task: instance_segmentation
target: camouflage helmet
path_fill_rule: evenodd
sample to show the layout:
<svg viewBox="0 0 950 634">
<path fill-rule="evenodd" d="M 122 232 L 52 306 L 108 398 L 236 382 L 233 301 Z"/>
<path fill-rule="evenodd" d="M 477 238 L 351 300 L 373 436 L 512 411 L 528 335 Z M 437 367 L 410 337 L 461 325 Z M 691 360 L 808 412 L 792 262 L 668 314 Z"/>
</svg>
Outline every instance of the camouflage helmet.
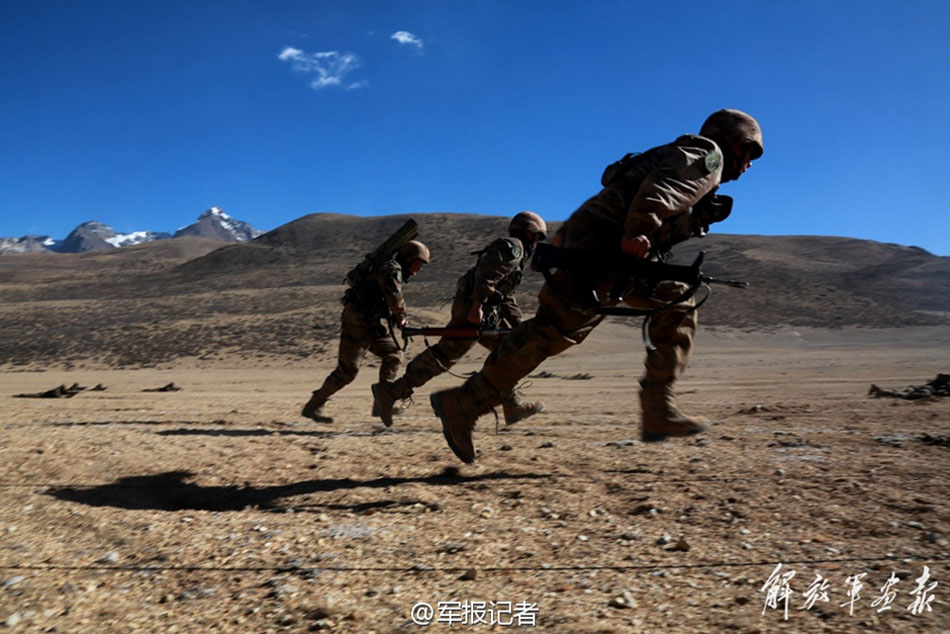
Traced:
<svg viewBox="0 0 950 634">
<path fill-rule="evenodd" d="M 542 239 L 546 237 L 547 229 L 544 220 L 536 213 L 529 211 L 522 211 L 514 216 L 509 223 L 509 234 L 519 231 L 526 231 L 533 234 L 541 233 Z"/>
<path fill-rule="evenodd" d="M 412 240 L 401 246 L 398 252 L 398 259 L 407 263 L 415 259 L 418 259 L 425 263 L 429 263 L 430 259 L 430 252 L 427 246 L 417 240 Z"/>
<path fill-rule="evenodd" d="M 715 140 L 725 151 L 732 142 L 745 146 L 751 146 L 752 150 L 751 159 L 757 159 L 762 155 L 764 150 L 762 132 L 758 122 L 747 113 L 734 109 L 722 109 L 711 114 L 704 123 L 700 131 L 700 135 Z"/>
</svg>

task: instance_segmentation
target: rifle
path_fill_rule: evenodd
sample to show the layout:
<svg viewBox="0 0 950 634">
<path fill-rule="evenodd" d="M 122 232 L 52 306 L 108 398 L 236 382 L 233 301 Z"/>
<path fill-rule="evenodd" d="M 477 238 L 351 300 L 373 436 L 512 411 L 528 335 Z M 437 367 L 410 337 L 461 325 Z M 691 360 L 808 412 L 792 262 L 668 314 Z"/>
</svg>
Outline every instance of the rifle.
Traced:
<svg viewBox="0 0 950 634">
<path fill-rule="evenodd" d="M 601 315 L 630 316 L 644 316 L 643 329 L 643 338 L 648 349 L 654 349 L 648 335 L 648 325 L 651 316 L 657 312 L 674 306 L 692 297 L 698 289 L 705 288 L 708 294 L 687 311 L 695 310 L 708 298 L 709 284 L 719 284 L 737 288 L 746 288 L 751 285 L 747 282 L 715 278 L 704 274 L 701 269 L 705 254 L 701 251 L 691 265 L 680 265 L 637 258 L 619 251 L 607 254 L 597 251 L 559 247 L 546 243 L 539 243 L 535 249 L 531 265 L 533 270 L 541 272 L 552 287 L 551 269 L 560 269 L 592 274 L 605 271 L 615 273 L 617 278 L 609 293 L 609 299 L 614 302 L 622 301 L 627 287 L 634 277 L 655 281 L 674 281 L 686 284 L 688 288 L 678 297 L 657 308 L 643 309 L 627 307 L 603 306 L 595 290 L 591 290 L 590 301 L 583 308 Z"/>
<path fill-rule="evenodd" d="M 493 338 L 501 339 L 511 332 L 511 328 L 488 328 L 472 325 L 470 326 L 446 327 L 403 327 L 401 331 L 403 342 L 402 350 L 406 350 L 412 336 L 435 337 L 443 337 L 453 339 L 470 339 Z"/>
<path fill-rule="evenodd" d="M 705 254 L 701 251 L 691 265 L 680 265 L 643 259 L 619 252 L 606 255 L 598 251 L 560 247 L 545 243 L 539 243 L 535 249 L 531 265 L 532 269 L 544 273 L 546 278 L 552 268 L 582 271 L 611 271 L 619 276 L 610 293 L 611 300 L 622 300 L 623 292 L 634 276 L 655 281 L 675 281 L 684 283 L 691 287 L 698 287 L 704 284 L 720 284 L 738 288 L 745 288 L 749 286 L 749 282 L 715 278 L 704 274 L 701 269 Z"/>
<path fill-rule="evenodd" d="M 484 328 L 472 325 L 473 326 L 445 327 L 404 327 L 402 331 L 403 337 L 420 336 L 434 336 L 457 339 L 502 338 L 511 332 L 511 329 L 505 328 Z"/>
<path fill-rule="evenodd" d="M 415 220 L 409 219 L 382 244 L 370 253 L 366 254 L 361 262 L 346 274 L 344 281 L 351 287 L 355 287 L 365 280 L 374 266 L 395 256 L 403 245 L 417 237 L 418 233 L 418 226 Z"/>
</svg>

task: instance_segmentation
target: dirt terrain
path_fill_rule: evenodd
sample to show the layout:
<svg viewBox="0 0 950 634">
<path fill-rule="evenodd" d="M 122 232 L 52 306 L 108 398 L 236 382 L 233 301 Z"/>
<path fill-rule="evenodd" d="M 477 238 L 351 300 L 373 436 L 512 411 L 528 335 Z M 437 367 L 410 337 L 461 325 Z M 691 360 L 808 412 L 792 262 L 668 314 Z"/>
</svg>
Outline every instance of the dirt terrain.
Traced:
<svg viewBox="0 0 950 634">
<path fill-rule="evenodd" d="M 370 366 L 327 407 L 336 422 L 322 426 L 296 417 L 299 407 L 329 367 L 246 368 L 239 356 L 204 368 L 196 361 L 165 369 L 10 371 L 0 374 L 6 408 L 0 423 L 0 621 L 21 632 L 413 632 L 412 607 L 423 601 L 435 609 L 430 631 L 447 631 L 450 617 L 473 619 L 445 602 L 486 602 L 473 613 L 496 625 L 455 625 L 452 631 L 649 632 L 945 632 L 950 630 L 950 505 L 950 401 L 868 398 L 869 384 L 898 388 L 927 381 L 947 368 L 950 334 L 939 328 L 820 330 L 782 328 L 768 335 L 707 328 L 681 390 L 684 407 L 716 417 L 718 424 L 700 438 L 645 445 L 638 440 L 634 386 L 642 355 L 636 329 L 612 322 L 597 330 L 588 342 L 543 365 L 526 391 L 547 401 L 545 413 L 498 433 L 491 415 L 480 420 L 475 438 L 482 455 L 473 467 L 456 462 L 427 406 L 428 387 L 390 431 L 369 416 Z M 788 615 L 766 607 L 765 583 L 778 564 L 794 572 Z M 76 382 L 109 388 L 64 399 L 14 399 L 10 396 Z M 924 565 L 936 583 L 929 612 L 909 612 Z M 818 574 L 828 581 L 828 600 L 803 611 L 807 589 Z M 899 578 L 891 610 L 872 606 L 892 572 Z M 846 577 L 862 574 L 863 587 L 849 615 Z M 182 387 L 180 392 L 142 393 L 170 382 Z M 453 385 L 457 379 L 442 376 L 431 388 Z M 462 372 L 477 368 L 475 357 L 459 367 Z"/>
<path fill-rule="evenodd" d="M 311 214 L 237 247 L 194 238 L 166 240 L 104 253 L 11 255 L 0 258 L 0 528 L 0 625 L 14 632 L 416 632 L 427 603 L 433 609 L 431 631 L 665 632 L 950 632 L 950 458 L 950 399 L 869 398 L 869 385 L 898 390 L 950 371 L 950 260 L 910 247 L 839 238 L 719 235 L 684 245 L 679 261 L 690 261 L 700 247 L 707 249 L 708 274 L 752 281 L 749 290 L 719 289 L 701 311 L 697 351 L 679 391 L 685 410 L 715 417 L 718 423 L 700 437 L 650 444 L 639 442 L 637 384 L 643 353 L 638 322 L 608 321 L 583 344 L 544 364 L 522 387 L 548 404 L 543 413 L 508 429 L 486 415 L 476 429 L 477 464 L 461 465 L 450 452 L 427 402 L 431 391 L 460 382 L 445 375 L 419 391 L 415 404 L 388 430 L 370 416 L 373 366 L 328 403 L 333 425 L 301 420 L 299 409 L 335 363 L 343 274 L 406 219 Z M 433 247 L 433 263 L 405 288 L 413 325 L 444 325 L 455 281 L 489 239 L 504 232 L 504 217 L 428 214 L 418 216 L 422 238 Z M 787 616 L 767 582 L 778 565 L 791 590 Z M 105 391 L 79 390 L 69 398 L 14 398 L 76 383 Z M 529 274 L 518 296 L 530 315 L 541 277 Z M 457 367 L 461 374 L 479 368 L 480 351 Z M 849 576 L 863 586 L 849 608 Z M 181 391 L 145 392 L 173 383 Z"/>
</svg>

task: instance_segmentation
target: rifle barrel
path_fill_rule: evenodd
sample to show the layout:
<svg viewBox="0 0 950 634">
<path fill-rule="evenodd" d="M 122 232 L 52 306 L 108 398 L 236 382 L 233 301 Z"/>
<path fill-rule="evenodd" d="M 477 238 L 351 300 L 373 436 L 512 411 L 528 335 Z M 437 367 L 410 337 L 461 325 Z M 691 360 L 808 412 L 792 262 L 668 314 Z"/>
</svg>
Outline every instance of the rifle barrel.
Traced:
<svg viewBox="0 0 950 634">
<path fill-rule="evenodd" d="M 705 276 L 701 276 L 701 281 L 708 284 L 719 284 L 729 286 L 735 288 L 748 288 L 752 285 L 748 282 L 733 280 L 721 279 Z"/>
<path fill-rule="evenodd" d="M 546 243 L 539 243 L 536 247 L 532 263 L 532 270 L 544 272 L 554 268 L 571 269 L 579 271 L 604 270 L 614 271 L 619 277 L 611 295 L 618 298 L 634 275 L 654 280 L 665 280 L 682 282 L 692 286 L 702 282 L 726 285 L 737 288 L 745 288 L 750 285 L 744 282 L 718 279 L 704 275 L 701 270 L 705 252 L 700 252 L 692 264 L 686 265 L 641 259 L 622 253 L 604 253 L 588 250 L 559 247 Z"/>
<path fill-rule="evenodd" d="M 459 339 L 473 339 L 503 337 L 509 333 L 511 329 L 483 329 L 474 327 L 407 327 L 403 328 L 403 336 L 435 336 Z"/>
</svg>

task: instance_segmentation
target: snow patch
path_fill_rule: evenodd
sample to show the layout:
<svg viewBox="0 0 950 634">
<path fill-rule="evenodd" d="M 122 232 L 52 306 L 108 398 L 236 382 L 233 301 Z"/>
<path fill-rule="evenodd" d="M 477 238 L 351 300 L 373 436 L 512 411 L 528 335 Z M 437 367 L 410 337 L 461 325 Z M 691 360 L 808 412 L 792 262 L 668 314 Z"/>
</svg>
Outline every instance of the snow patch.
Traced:
<svg viewBox="0 0 950 634">
<path fill-rule="evenodd" d="M 127 234 L 118 234 L 113 237 L 104 240 L 115 247 L 129 246 L 138 244 L 150 240 L 152 232 L 146 231 L 138 231 Z"/>
</svg>

